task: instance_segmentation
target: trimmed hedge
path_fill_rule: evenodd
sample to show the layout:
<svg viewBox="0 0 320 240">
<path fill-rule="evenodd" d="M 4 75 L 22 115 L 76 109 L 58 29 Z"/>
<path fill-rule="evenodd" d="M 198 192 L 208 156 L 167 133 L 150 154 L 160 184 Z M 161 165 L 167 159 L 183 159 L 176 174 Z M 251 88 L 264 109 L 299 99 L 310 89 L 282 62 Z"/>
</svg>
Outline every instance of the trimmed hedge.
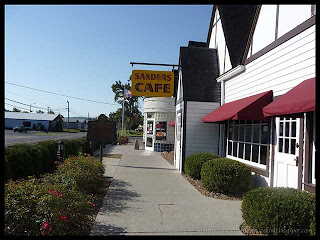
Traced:
<svg viewBox="0 0 320 240">
<path fill-rule="evenodd" d="M 251 169 L 246 165 L 235 160 L 230 159 L 226 158 L 217 158 L 208 161 L 203 164 L 201 171 L 201 178 L 203 182 L 203 186 L 209 191 L 213 191 L 222 193 L 238 195 L 242 194 L 249 189 L 249 187 L 251 176 Z"/>
<path fill-rule="evenodd" d="M 43 141 L 33 145 L 25 144 L 20 144 L 9 146 L 5 149 L 5 180 L 12 179 L 26 178 L 33 175 L 38 176 L 41 174 L 53 171 L 55 167 L 55 163 L 54 163 L 57 159 L 58 141 L 48 140 L 50 141 Z M 65 144 L 64 149 L 65 149 L 64 156 L 66 158 L 71 155 L 76 156 L 89 150 L 87 147 L 86 137 L 80 139 L 70 140 L 64 140 Z"/>
<path fill-rule="evenodd" d="M 315 195 L 301 190 L 290 188 L 272 188 L 264 187 L 251 190 L 244 195 L 242 203 L 242 215 L 246 223 L 252 227 L 268 235 L 309 235 L 312 221 L 315 220 Z"/>
<path fill-rule="evenodd" d="M 201 177 L 201 169 L 203 164 L 211 159 L 220 158 L 218 155 L 212 153 L 208 153 L 204 152 L 202 153 L 198 153 L 190 155 L 185 161 L 185 172 L 186 174 L 194 179 L 200 179 Z"/>
</svg>

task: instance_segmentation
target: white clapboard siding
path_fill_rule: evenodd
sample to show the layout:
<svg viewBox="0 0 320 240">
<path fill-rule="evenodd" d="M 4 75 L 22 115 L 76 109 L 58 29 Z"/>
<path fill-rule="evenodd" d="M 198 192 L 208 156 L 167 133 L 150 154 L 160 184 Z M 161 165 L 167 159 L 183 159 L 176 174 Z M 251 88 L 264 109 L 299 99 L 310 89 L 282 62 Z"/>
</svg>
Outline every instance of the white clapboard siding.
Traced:
<svg viewBox="0 0 320 240">
<path fill-rule="evenodd" d="M 230 102 L 253 95 L 270 90 L 273 90 L 273 95 L 274 97 L 282 95 L 303 81 L 309 78 L 315 77 L 315 25 L 306 30 L 255 60 L 246 65 L 246 69 L 245 72 L 225 82 L 225 103 Z"/>
<path fill-rule="evenodd" d="M 186 158 L 192 154 L 202 152 L 209 152 L 213 153 L 218 154 L 219 138 L 219 124 L 209 123 L 202 123 L 202 118 L 220 106 L 220 103 L 210 102 L 198 102 L 188 101 L 187 106 L 186 117 L 187 115 L 186 124 L 186 144 L 185 148 Z"/>
</svg>

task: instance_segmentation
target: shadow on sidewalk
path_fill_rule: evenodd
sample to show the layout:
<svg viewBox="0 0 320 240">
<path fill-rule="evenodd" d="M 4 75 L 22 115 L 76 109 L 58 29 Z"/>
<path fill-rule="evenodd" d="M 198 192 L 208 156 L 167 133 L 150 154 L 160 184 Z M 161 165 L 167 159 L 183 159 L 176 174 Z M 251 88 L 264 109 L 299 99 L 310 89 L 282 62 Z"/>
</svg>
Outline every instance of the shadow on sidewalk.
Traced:
<svg viewBox="0 0 320 240">
<path fill-rule="evenodd" d="M 155 170 L 153 169 L 164 170 L 177 170 L 173 168 L 168 168 L 154 167 L 145 167 L 133 166 L 123 165 L 119 165 L 119 167 L 124 167 L 133 168 L 137 168 L 150 169 Z"/>
<path fill-rule="evenodd" d="M 96 222 L 95 224 L 94 231 L 89 235 L 125 235 L 123 234 L 127 232 L 123 229 L 125 228 L 114 226 L 116 225 L 104 224 Z"/>
<path fill-rule="evenodd" d="M 107 215 L 115 213 L 119 213 L 126 210 L 130 208 L 132 211 L 132 207 L 131 207 L 127 204 L 130 202 L 142 201 L 140 200 L 136 199 L 142 195 L 128 189 L 127 188 L 131 186 L 131 184 L 127 182 L 121 180 L 113 179 L 111 185 L 108 190 L 106 198 L 106 202 L 104 202 L 102 207 L 100 209 L 100 213 L 107 214 Z M 135 208 L 134 212 L 135 211 L 139 212 L 139 208 Z"/>
</svg>

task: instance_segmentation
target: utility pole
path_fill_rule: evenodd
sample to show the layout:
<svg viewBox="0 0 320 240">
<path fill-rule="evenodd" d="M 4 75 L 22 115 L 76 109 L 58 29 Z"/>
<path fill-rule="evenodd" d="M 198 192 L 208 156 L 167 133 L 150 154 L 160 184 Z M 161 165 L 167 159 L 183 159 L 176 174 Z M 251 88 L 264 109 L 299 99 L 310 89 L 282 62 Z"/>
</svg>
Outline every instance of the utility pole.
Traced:
<svg viewBox="0 0 320 240">
<path fill-rule="evenodd" d="M 69 101 L 67 101 L 68 105 L 68 133 L 69 131 Z"/>
<path fill-rule="evenodd" d="M 30 105 L 30 114 L 32 111 L 31 110 L 31 106 L 32 104 L 36 104 L 37 103 L 33 103 L 31 104 Z"/>
<path fill-rule="evenodd" d="M 125 100 L 125 86 L 123 92 L 123 96 L 122 111 L 122 136 L 124 136 L 124 114 L 125 108 L 124 110 L 125 106 L 124 104 Z"/>
</svg>

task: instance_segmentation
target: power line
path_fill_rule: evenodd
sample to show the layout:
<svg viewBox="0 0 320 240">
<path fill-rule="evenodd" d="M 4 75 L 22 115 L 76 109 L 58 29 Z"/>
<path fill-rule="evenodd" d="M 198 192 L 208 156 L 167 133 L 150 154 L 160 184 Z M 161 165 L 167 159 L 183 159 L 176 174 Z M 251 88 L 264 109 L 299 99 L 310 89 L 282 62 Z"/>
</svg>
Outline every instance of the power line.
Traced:
<svg viewBox="0 0 320 240">
<path fill-rule="evenodd" d="M 34 90 L 47 93 L 55 95 L 63 96 L 65 97 L 72 98 L 85 101 L 98 103 L 102 104 L 113 105 L 117 105 L 118 107 L 118 104 L 102 102 L 98 101 L 92 100 L 81 98 L 65 95 L 63 94 L 55 93 L 43 90 L 33 88 L 29 87 L 16 84 L 8 82 L 4 82 L 6 83 L 17 86 L 25 88 Z"/>
<path fill-rule="evenodd" d="M 8 105 L 13 106 L 13 107 L 25 110 L 28 110 L 29 112 L 29 109 L 27 109 L 20 107 L 7 103 L 4 104 Z"/>
<path fill-rule="evenodd" d="M 7 90 L 5 91 L 15 95 L 26 99 L 30 101 L 32 101 L 39 104 L 40 103 L 32 99 L 27 98 L 23 96 L 17 94 Z M 51 107 L 49 108 L 56 111 L 60 111 L 62 109 L 66 109 L 64 108 L 51 108 Z M 44 106 L 43 109 L 45 108 Z M 41 102 L 40 104 L 42 104 Z"/>
<path fill-rule="evenodd" d="M 30 106 L 30 104 L 27 104 L 16 101 L 6 98 L 5 99 L 19 104 L 23 105 Z M 32 106 L 33 108 L 44 109 L 46 110 L 46 108 L 36 107 L 37 106 Z"/>
</svg>

